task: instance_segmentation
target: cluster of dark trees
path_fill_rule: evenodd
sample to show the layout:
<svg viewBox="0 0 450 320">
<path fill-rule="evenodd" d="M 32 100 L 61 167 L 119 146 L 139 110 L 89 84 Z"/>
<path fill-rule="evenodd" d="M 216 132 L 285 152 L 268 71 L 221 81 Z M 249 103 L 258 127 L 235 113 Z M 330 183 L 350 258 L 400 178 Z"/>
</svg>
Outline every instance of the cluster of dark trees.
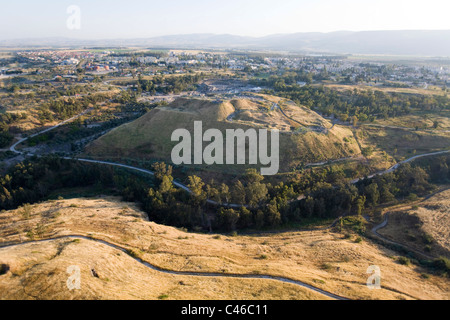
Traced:
<svg viewBox="0 0 450 320">
<path fill-rule="evenodd" d="M 11 143 L 13 139 L 13 135 L 10 132 L 10 125 L 17 121 L 17 120 L 26 118 L 28 114 L 24 113 L 19 114 L 17 113 L 3 113 L 1 114 L 0 115 L 0 148 L 3 148 L 7 146 Z"/>
<path fill-rule="evenodd" d="M 154 94 L 157 92 L 166 94 L 171 93 L 179 93 L 183 91 L 195 89 L 195 85 L 199 83 L 205 76 L 201 74 L 194 74 L 192 75 L 175 76 L 169 77 L 157 76 L 150 80 L 144 80 L 140 76 L 137 82 L 137 88 L 138 92 L 148 92 Z"/>
<path fill-rule="evenodd" d="M 135 188 L 133 194 L 138 195 L 138 189 L 145 189 L 146 184 L 144 180 L 131 175 L 125 171 L 115 171 L 112 167 L 96 165 L 88 165 L 75 161 L 65 160 L 55 156 L 48 156 L 50 157 L 40 158 L 33 157 L 10 168 L 6 174 L 0 178 L 0 209 L 10 209 L 15 208 L 25 203 L 34 203 L 42 200 L 48 197 L 52 192 L 65 188 L 99 186 L 105 189 L 109 188 L 113 191 L 121 189 L 126 196 L 126 188 L 132 188 L 137 183 L 143 187 Z M 139 198 L 132 198 L 131 201 L 137 201 Z"/>
<path fill-rule="evenodd" d="M 298 75 L 295 73 L 287 73 L 282 76 L 272 76 L 263 83 L 256 82 L 260 85 L 265 85 L 273 89 L 268 92 L 293 100 L 298 104 L 316 110 L 325 115 L 335 115 L 345 121 L 351 117 L 355 117 L 360 121 L 373 120 L 377 118 L 386 118 L 393 117 L 410 113 L 412 108 L 429 111 L 441 111 L 446 109 L 450 109 L 450 99 L 444 95 L 425 95 L 398 93 L 385 93 L 381 91 L 363 90 L 351 90 L 339 91 L 324 87 L 301 86 L 297 84 L 297 81 L 302 81 L 306 75 Z"/>
<path fill-rule="evenodd" d="M 39 116 L 39 120 L 42 122 L 51 121 L 55 120 L 55 115 L 57 119 L 65 119 L 70 117 L 78 113 L 87 108 L 87 105 L 76 99 L 70 98 L 67 100 L 60 99 L 56 100 L 53 100 L 47 103 L 43 104 L 38 108 Z"/>
<path fill-rule="evenodd" d="M 229 185 L 203 182 L 201 178 L 194 175 L 188 177 L 186 184 L 192 192 L 189 193 L 173 186 L 172 167 L 161 163 L 154 163 L 153 168 L 156 177 L 151 178 L 120 169 L 102 165 L 88 164 L 53 157 L 30 159 L 11 168 L 7 174 L 0 178 L 0 209 L 9 209 L 44 199 L 52 192 L 62 188 L 98 185 L 104 190 L 109 189 L 123 196 L 124 200 L 139 202 L 151 220 L 160 223 L 198 230 L 222 230 L 227 231 L 245 228 L 269 228 L 301 222 L 310 218 L 324 219 L 338 217 L 342 215 L 360 215 L 368 208 L 372 209 L 381 204 L 392 203 L 404 199 L 414 199 L 431 191 L 434 183 L 448 183 L 450 179 L 450 155 L 419 160 L 414 165 L 404 164 L 394 172 L 368 179 L 364 179 L 354 185 L 336 177 L 335 173 L 330 170 L 305 171 L 299 179 L 274 185 L 264 182 L 263 177 L 255 170 L 249 169 L 246 174 Z M 244 205 L 230 207 L 230 203 Z M 211 204 L 207 199 L 213 200 L 217 204 Z"/>
<path fill-rule="evenodd" d="M 56 92 L 57 97 L 66 96 L 74 96 L 78 94 L 83 94 L 91 92 L 93 92 L 93 90 L 91 87 L 87 86 L 75 85 L 76 86 L 71 86 L 68 88 L 62 88 Z"/>
<path fill-rule="evenodd" d="M 136 119 L 157 106 L 161 105 L 161 101 L 157 103 L 125 103 L 120 105 L 116 113 L 111 112 L 103 113 L 97 115 L 91 116 L 87 119 L 83 121 L 79 118 L 71 122 L 61 126 L 56 130 L 29 138 L 27 142 L 29 146 L 33 146 L 37 144 L 50 141 L 56 144 L 74 141 L 100 134 L 106 130 L 117 127 L 125 123 L 132 121 Z M 77 144 L 72 143 L 72 151 L 76 151 Z M 89 126 L 90 122 L 99 124 L 95 126 Z M 116 115 L 120 112 L 120 116 Z"/>
<path fill-rule="evenodd" d="M 168 52 L 161 50 L 151 50 L 153 51 L 139 52 L 115 52 L 110 54 L 111 57 L 130 57 L 132 61 L 136 61 L 136 58 L 141 57 L 150 57 L 148 56 L 159 58 L 168 56 Z"/>
<path fill-rule="evenodd" d="M 2 122 L 0 122 L 0 147 L 2 148 L 7 146 L 12 142 L 13 138 L 12 134 L 10 134 L 8 125 L 6 123 Z"/>
<path fill-rule="evenodd" d="M 88 109 L 90 105 L 93 106 L 102 101 L 103 101 L 109 98 L 105 95 L 99 94 L 92 94 L 94 95 L 89 95 L 79 98 L 57 99 L 51 100 L 47 103 L 42 104 L 38 109 L 39 119 L 42 122 L 57 120 L 63 120 L 71 117 L 82 112 L 83 110 Z"/>
<path fill-rule="evenodd" d="M 6 76 L 7 75 L 16 74 L 21 74 L 24 72 L 21 70 L 9 70 L 5 71 Z"/>
</svg>

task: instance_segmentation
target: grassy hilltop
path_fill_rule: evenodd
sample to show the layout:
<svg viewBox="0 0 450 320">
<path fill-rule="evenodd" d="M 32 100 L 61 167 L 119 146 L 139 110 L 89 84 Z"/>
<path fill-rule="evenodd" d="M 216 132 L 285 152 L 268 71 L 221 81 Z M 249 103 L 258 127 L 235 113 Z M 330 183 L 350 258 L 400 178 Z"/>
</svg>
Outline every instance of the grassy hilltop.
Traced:
<svg viewBox="0 0 450 320">
<path fill-rule="evenodd" d="M 296 105 L 291 101 L 271 96 L 255 95 L 248 98 L 225 100 L 215 100 L 192 98 L 181 98 L 166 106 L 157 107 L 133 122 L 120 126 L 90 144 L 86 150 L 86 155 L 102 158 L 116 159 L 121 158 L 150 159 L 162 160 L 170 163 L 171 150 L 178 143 L 170 141 L 172 133 L 175 129 L 182 128 L 188 129 L 193 135 L 193 121 L 203 121 L 203 132 L 210 128 L 216 128 L 222 131 L 225 138 L 225 129 L 236 129 L 263 128 L 280 130 L 280 172 L 286 172 L 299 165 L 358 155 L 360 151 L 351 130 L 333 125 L 328 121 L 309 109 Z M 226 168 L 227 172 L 233 171 L 242 172 L 245 166 L 216 166 L 213 170 L 222 171 Z"/>
</svg>

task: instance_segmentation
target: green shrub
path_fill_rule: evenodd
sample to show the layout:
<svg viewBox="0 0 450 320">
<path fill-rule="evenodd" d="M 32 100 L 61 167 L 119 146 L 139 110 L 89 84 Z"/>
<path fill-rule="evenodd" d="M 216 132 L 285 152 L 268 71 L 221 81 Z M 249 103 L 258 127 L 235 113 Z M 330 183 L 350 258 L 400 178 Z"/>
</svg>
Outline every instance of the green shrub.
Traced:
<svg viewBox="0 0 450 320">
<path fill-rule="evenodd" d="M 366 148 L 362 148 L 361 151 L 363 155 L 367 157 L 367 156 L 371 156 L 373 153 L 373 149 L 372 147 L 368 147 Z"/>
<path fill-rule="evenodd" d="M 313 279 L 314 282 L 322 284 L 325 284 L 325 281 L 320 279 Z"/>
<path fill-rule="evenodd" d="M 39 222 L 36 226 L 35 230 L 35 234 L 40 237 L 46 232 L 47 228 L 44 224 L 40 223 Z"/>
<path fill-rule="evenodd" d="M 28 230 L 26 233 L 26 238 L 27 236 L 30 240 L 34 240 L 34 234 L 33 230 Z"/>
<path fill-rule="evenodd" d="M 422 238 L 424 243 L 426 244 L 430 244 L 434 242 L 434 241 L 433 237 L 429 234 L 425 233 L 426 234 L 423 234 Z"/>
<path fill-rule="evenodd" d="M 9 268 L 10 270 L 9 265 L 5 264 L 0 264 L 0 275 L 2 275 L 6 274 L 9 270 Z"/>
<path fill-rule="evenodd" d="M 141 252 L 133 249 L 127 249 L 127 254 L 134 258 L 140 258 L 141 256 Z"/>
<path fill-rule="evenodd" d="M 412 193 L 410 193 L 407 198 L 409 201 L 414 201 L 418 199 L 418 196 L 416 194 Z"/>
<path fill-rule="evenodd" d="M 25 219 L 29 219 L 31 217 L 32 209 L 31 205 L 27 203 L 23 205 L 20 212 L 24 220 Z"/>
<path fill-rule="evenodd" d="M 321 269 L 325 270 L 329 270 L 333 267 L 328 263 L 322 263 L 321 268 Z"/>
<path fill-rule="evenodd" d="M 403 256 L 399 256 L 397 260 L 400 264 L 409 266 L 411 264 L 411 260 L 408 258 Z"/>
<path fill-rule="evenodd" d="M 450 259 L 449 259 L 445 257 L 440 257 L 434 260 L 433 261 L 432 266 L 439 271 L 442 272 L 443 275 L 448 276 L 450 275 Z"/>
<path fill-rule="evenodd" d="M 363 217 L 359 216 L 348 216 L 350 217 L 345 217 L 342 221 L 344 227 L 352 230 L 357 233 L 362 234 L 364 234 L 366 230 L 365 221 Z"/>
</svg>

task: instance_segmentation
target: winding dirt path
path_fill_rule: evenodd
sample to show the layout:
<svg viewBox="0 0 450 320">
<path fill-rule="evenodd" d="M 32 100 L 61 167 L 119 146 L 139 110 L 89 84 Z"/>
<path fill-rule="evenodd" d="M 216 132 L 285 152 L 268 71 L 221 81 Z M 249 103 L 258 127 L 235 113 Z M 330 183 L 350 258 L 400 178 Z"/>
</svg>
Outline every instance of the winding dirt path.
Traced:
<svg viewBox="0 0 450 320">
<path fill-rule="evenodd" d="M 387 212 L 384 216 L 384 220 L 379 224 L 374 226 L 371 230 L 372 234 L 379 239 L 387 243 L 402 247 L 407 249 L 408 250 L 413 252 L 418 255 L 431 260 L 436 258 L 432 256 L 431 256 L 405 244 L 397 242 L 387 238 L 379 233 L 378 230 L 379 230 L 387 226 L 388 222 L 389 214 L 391 212 Z M 449 189 L 447 188 L 434 192 L 418 202 L 419 203 L 421 203 L 438 194 L 447 190 Z"/>
<path fill-rule="evenodd" d="M 331 293 L 298 280 L 277 276 L 267 275 L 245 274 L 205 272 L 175 271 L 161 268 L 141 259 L 137 257 L 131 257 L 136 261 L 156 271 L 169 274 L 202 277 L 222 277 L 235 278 L 258 279 L 268 279 L 298 285 L 321 294 L 332 299 L 343 300 L 348 300 L 348 298 Z M 90 238 L 82 235 L 68 235 L 45 239 L 32 241 L 16 244 L 12 244 L 0 247 L 0 251 L 4 248 L 32 243 L 45 242 L 66 238 L 71 239 L 83 239 L 98 242 L 128 254 L 128 249 L 116 244 L 108 242 L 104 240 Z M 119 163 L 88 159 L 78 158 L 64 157 L 64 159 L 115 166 L 124 168 L 140 172 L 151 175 L 155 175 L 152 171 Z M 79 114 L 56 125 L 27 137 L 23 138 L 15 143 L 10 147 L 10 151 L 14 152 L 18 154 L 23 154 L 23 152 L 16 149 L 17 146 L 30 138 L 54 129 L 64 124 L 76 119 L 90 111 L 90 108 Z M 399 163 L 387 170 L 379 173 L 373 174 L 371 177 L 391 172 L 398 168 L 402 163 L 406 163 L 422 157 L 446 153 L 450 152 L 449 150 L 442 151 L 414 156 Z M 384 221 L 372 229 L 374 235 L 386 242 L 402 246 L 402 244 L 387 239 L 380 235 L 377 231 L 387 225 L 388 221 L 387 214 Z M 207 200 L 208 203 L 218 205 L 233 207 L 243 207 L 239 204 L 221 204 L 211 200 Z M 173 184 L 189 193 L 193 193 L 188 187 L 181 183 L 173 181 Z M 355 179 L 352 183 L 357 183 L 360 179 Z M 337 219 L 331 226 L 336 223 Z"/>
<path fill-rule="evenodd" d="M 44 133 L 52 130 L 66 123 L 70 122 L 87 113 L 93 109 L 91 108 L 85 110 L 81 113 L 58 124 L 52 127 L 43 130 L 34 134 L 21 139 L 13 144 L 9 150 L 17 154 L 23 154 L 25 153 L 15 148 L 22 143 L 31 138 Z M 63 157 L 64 159 L 69 160 L 75 160 L 85 162 L 101 164 L 125 168 L 136 171 L 151 175 L 155 175 L 151 170 L 143 169 L 138 167 L 112 162 L 97 160 L 79 158 L 67 157 Z M 396 164 L 390 168 L 384 171 L 372 174 L 367 178 L 371 178 L 377 175 L 382 175 L 391 172 L 395 170 L 402 164 L 410 162 L 418 158 L 435 155 L 442 154 L 450 152 L 450 150 L 444 150 L 436 152 L 418 155 L 412 157 L 402 161 Z M 219 203 L 213 200 L 207 199 L 206 202 L 210 204 L 233 208 L 247 207 L 246 205 L 229 203 Z M 177 187 L 182 189 L 191 194 L 192 192 L 187 186 L 181 183 L 174 180 L 172 183 Z M 366 177 L 360 177 L 349 182 L 354 184 Z"/>
<path fill-rule="evenodd" d="M 388 222 L 388 220 L 389 212 L 385 214 L 383 222 L 378 225 L 374 226 L 371 230 L 374 236 L 386 243 L 387 243 L 405 248 L 408 250 L 413 252 L 418 255 L 426 258 L 427 259 L 433 259 L 435 258 L 431 256 L 417 250 L 405 244 L 394 241 L 389 239 L 378 233 L 378 229 L 379 230 L 387 226 Z"/>
<path fill-rule="evenodd" d="M 129 255 L 129 251 L 125 248 L 121 246 L 104 240 L 91 238 L 83 235 L 68 235 L 66 236 L 59 236 L 51 238 L 31 241 L 8 245 L 0 247 L 0 251 L 5 248 L 15 247 L 31 243 L 40 243 L 63 239 L 82 239 L 90 241 L 94 241 L 103 244 L 127 254 L 136 261 L 153 270 L 167 274 L 200 277 L 211 277 L 234 278 L 253 279 L 270 280 L 281 281 L 279 282 L 294 284 L 313 291 L 336 300 L 351 300 L 349 299 L 332 293 L 313 286 L 301 281 L 283 277 L 277 276 L 258 274 L 246 274 L 226 273 L 204 272 L 182 271 L 175 271 L 162 268 L 154 265 L 140 258 Z"/>
</svg>

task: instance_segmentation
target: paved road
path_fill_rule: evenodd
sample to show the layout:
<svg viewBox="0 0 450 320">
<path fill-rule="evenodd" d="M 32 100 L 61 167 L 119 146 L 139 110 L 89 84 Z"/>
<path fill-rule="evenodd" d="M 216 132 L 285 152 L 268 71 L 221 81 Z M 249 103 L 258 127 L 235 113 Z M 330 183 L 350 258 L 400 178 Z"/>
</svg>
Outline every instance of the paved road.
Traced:
<svg viewBox="0 0 450 320">
<path fill-rule="evenodd" d="M 300 281 L 282 277 L 267 275 L 241 274 L 232 274 L 201 272 L 179 271 L 173 271 L 160 268 L 141 259 L 132 257 L 137 261 L 154 270 L 171 274 L 182 275 L 210 277 L 228 277 L 239 278 L 262 279 L 269 279 L 298 285 L 309 289 L 334 299 L 344 300 L 348 300 L 347 298 L 325 291 Z M 111 162 L 96 160 L 79 158 L 63 157 L 66 159 L 75 160 L 84 162 L 102 164 L 120 167 L 140 172 L 151 175 L 155 175 L 152 171 L 132 166 Z M 24 153 L 16 149 L 16 146 L 30 138 L 54 129 L 81 116 L 91 110 L 89 109 L 84 111 L 80 114 L 64 121 L 54 126 L 22 139 L 13 144 L 10 148 L 11 151 L 20 154 Z M 50 241 L 65 238 L 72 238 L 85 239 L 99 242 L 127 253 L 126 249 L 115 244 L 102 240 L 89 238 L 85 236 L 77 235 L 70 236 L 65 236 L 48 239 L 33 241 L 31 242 L 39 242 Z M 437 152 L 414 156 L 395 165 L 391 168 L 385 171 L 375 174 L 370 177 L 380 174 L 391 172 L 399 167 L 402 163 L 406 163 L 422 157 L 440 154 L 450 152 L 450 150 Z M 174 185 L 192 194 L 192 192 L 188 187 L 178 182 L 173 181 Z M 384 222 L 373 228 L 374 234 L 381 237 L 376 231 L 387 224 L 387 215 Z M 239 204 L 222 204 L 220 205 L 232 207 L 243 207 Z M 209 203 L 218 205 L 220 203 L 210 200 L 206 200 Z M 14 244 L 8 246 L 16 246 L 22 244 Z M 385 239 L 394 244 L 395 242 Z M 351 182 L 356 183 L 358 180 Z"/>
<path fill-rule="evenodd" d="M 434 259 L 435 257 L 426 254 L 412 247 L 402 243 L 396 242 L 385 237 L 379 233 L 377 231 L 387 226 L 388 223 L 389 213 L 388 211 L 384 216 L 384 220 L 379 224 L 375 226 L 371 229 L 371 232 L 378 238 L 385 242 L 402 247 L 403 247 L 415 253 L 428 259 Z M 436 195 L 449 189 L 447 188 L 434 192 L 427 196 L 422 200 L 419 203 L 423 202 Z M 365 217 L 366 221 L 368 221 L 369 220 Z"/>
<path fill-rule="evenodd" d="M 392 129 L 397 129 L 411 131 L 416 131 L 416 129 L 414 128 L 398 126 L 391 125 L 373 124 L 361 124 L 361 126 L 368 126 L 385 128 Z M 445 133 L 449 133 L 450 131 L 450 130 L 446 130 L 430 129 L 420 129 L 419 127 L 419 131 L 434 132 Z"/>
<path fill-rule="evenodd" d="M 450 150 L 444 150 L 442 151 L 434 152 L 425 154 L 417 155 L 397 163 L 395 165 L 388 169 L 368 176 L 368 178 L 372 178 L 378 175 L 383 175 L 394 171 L 399 168 L 402 164 L 408 163 L 422 157 L 437 155 L 441 154 L 450 153 Z M 364 177 L 363 177 L 352 180 L 351 183 L 353 184 L 357 183 L 359 181 L 364 179 Z"/>
<path fill-rule="evenodd" d="M 136 257 L 130 256 L 135 260 L 149 268 L 156 271 L 174 275 L 179 275 L 201 277 L 213 277 L 232 278 L 255 279 L 260 279 L 280 281 L 280 282 L 294 284 L 308 289 L 333 299 L 338 300 L 349 300 L 349 299 L 329 292 L 298 280 L 278 276 L 266 275 L 226 273 L 204 272 L 182 271 L 175 271 L 162 268 L 154 265 L 146 261 Z M 62 239 L 81 239 L 98 242 L 128 254 L 128 250 L 121 246 L 104 240 L 91 238 L 81 235 L 69 235 L 65 236 L 60 236 L 47 239 L 38 240 L 15 244 L 12 244 L 0 247 L 0 251 L 5 248 L 19 246 L 31 243 L 39 243 L 52 241 Z"/>
<path fill-rule="evenodd" d="M 52 127 L 46 129 L 34 134 L 21 139 L 15 143 L 10 147 L 10 151 L 11 151 L 17 154 L 23 154 L 23 152 L 16 149 L 18 145 L 35 136 L 48 132 L 76 119 L 81 116 L 93 110 L 90 108 L 77 115 L 58 124 Z M 112 166 L 120 167 L 148 174 L 153 176 L 154 172 L 150 170 L 144 169 L 138 167 L 126 165 L 119 163 L 97 160 L 88 159 L 80 158 L 67 157 L 63 157 L 63 159 L 71 160 L 75 160 L 83 162 L 102 164 Z M 229 203 L 219 203 L 215 201 L 208 199 L 207 203 L 215 205 L 219 205 L 227 207 L 233 208 L 248 207 L 245 205 Z M 193 192 L 185 185 L 176 181 L 171 182 L 177 187 L 184 190 L 189 193 Z M 40 155 L 32 154 L 38 156 Z"/>
<path fill-rule="evenodd" d="M 140 172 L 151 175 L 154 175 L 154 172 L 148 170 L 133 166 L 126 165 L 119 163 L 97 160 L 79 158 L 65 157 L 63 159 L 74 160 L 85 162 L 94 163 L 120 167 Z M 23 152 L 16 149 L 17 145 L 31 138 L 41 134 L 45 133 L 54 129 L 64 124 L 74 120 L 83 115 L 91 111 L 93 109 L 90 108 L 77 115 L 58 124 L 52 127 L 45 129 L 30 136 L 23 138 L 15 143 L 10 147 L 10 151 L 14 152 L 18 154 L 23 154 Z M 423 157 L 447 153 L 449 154 L 450 150 L 445 150 L 443 151 L 430 153 L 419 155 L 414 156 L 398 163 L 387 170 L 370 175 L 368 178 L 371 178 L 377 175 L 382 175 L 391 172 L 395 170 L 402 164 L 410 162 L 418 158 Z M 215 205 L 220 205 L 226 207 L 234 208 L 247 207 L 247 205 L 228 203 L 219 203 L 215 201 L 207 199 L 207 203 Z M 173 181 L 173 184 L 177 187 L 182 189 L 189 193 L 193 192 L 185 185 L 177 181 Z M 363 177 L 355 179 L 350 182 L 354 184 L 365 178 Z"/>
<path fill-rule="evenodd" d="M 406 248 L 406 249 L 415 253 L 428 259 L 433 259 L 435 258 L 431 256 L 417 250 L 416 249 L 409 246 L 389 239 L 378 233 L 378 230 L 383 228 L 387 226 L 388 222 L 389 212 L 385 214 L 383 222 L 378 225 L 374 226 L 371 230 L 372 233 L 378 238 L 387 243 Z"/>
<path fill-rule="evenodd" d="M 358 159 L 362 160 L 365 158 L 361 155 L 357 156 L 340 158 L 332 160 L 328 160 L 320 162 L 314 163 L 308 163 L 304 166 L 307 167 L 316 166 L 320 166 L 332 164 L 338 162 L 340 162 L 350 160 L 358 160 Z"/>
<path fill-rule="evenodd" d="M 22 154 L 23 152 L 16 150 L 17 145 L 18 145 L 24 142 L 30 138 L 37 136 L 52 130 L 56 128 L 74 120 L 91 111 L 93 109 L 91 108 L 85 110 L 79 114 L 63 121 L 54 126 L 48 128 L 31 135 L 21 139 L 15 143 L 10 147 L 10 151 L 11 151 L 18 154 Z"/>
</svg>

